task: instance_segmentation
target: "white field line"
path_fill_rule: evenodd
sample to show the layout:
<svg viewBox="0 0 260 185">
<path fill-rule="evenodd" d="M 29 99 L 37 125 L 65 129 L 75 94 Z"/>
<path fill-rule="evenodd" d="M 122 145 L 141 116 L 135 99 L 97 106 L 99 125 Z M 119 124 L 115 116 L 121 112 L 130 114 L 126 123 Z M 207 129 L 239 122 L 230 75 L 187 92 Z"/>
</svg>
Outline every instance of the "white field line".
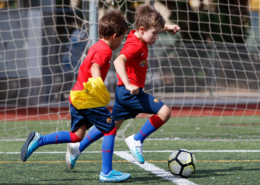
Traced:
<svg viewBox="0 0 260 185">
<path fill-rule="evenodd" d="M 189 150 L 190 152 L 195 153 L 260 153 L 260 150 Z M 174 151 L 175 150 L 155 150 L 149 151 L 147 150 L 142 152 L 147 153 L 170 153 Z M 53 152 L 47 151 L 49 152 L 34 152 L 34 154 L 64 154 L 67 152 L 65 151 L 51 151 Z M 20 154 L 20 152 L 0 152 L 0 154 Z M 101 153 L 101 151 L 84 151 L 86 152 L 81 152 L 84 153 Z M 116 152 L 130 152 L 128 151 L 113 151 Z"/>
<path fill-rule="evenodd" d="M 156 141 L 162 141 L 160 140 L 165 141 L 260 141 L 260 139 L 206 139 L 186 138 L 187 139 L 183 138 L 148 138 L 145 140 Z M 26 141 L 26 138 L 21 138 L 23 139 L 0 139 L 0 142 L 21 141 Z M 123 140 L 124 142 L 125 138 L 118 138 L 117 136 L 117 140 Z"/>
<path fill-rule="evenodd" d="M 253 153 L 256 152 L 260 152 L 260 150 L 189 150 L 190 152 L 195 153 L 245 153 L 249 152 Z M 142 151 L 144 152 L 151 153 L 155 152 L 156 153 L 161 153 L 172 152 L 175 150 L 165 150 L 151 151 L 145 150 L 147 151 Z"/>
<path fill-rule="evenodd" d="M 173 175 L 169 172 L 162 169 L 150 163 L 146 162 L 143 164 L 138 163 L 133 157 L 132 155 L 127 152 L 122 152 L 123 151 L 119 152 L 115 152 L 113 153 L 124 159 L 131 162 L 132 163 L 144 169 L 145 170 L 150 172 L 160 177 L 170 181 L 178 185 L 196 185 L 196 184 L 188 180 L 182 178 L 178 178 Z"/>
</svg>

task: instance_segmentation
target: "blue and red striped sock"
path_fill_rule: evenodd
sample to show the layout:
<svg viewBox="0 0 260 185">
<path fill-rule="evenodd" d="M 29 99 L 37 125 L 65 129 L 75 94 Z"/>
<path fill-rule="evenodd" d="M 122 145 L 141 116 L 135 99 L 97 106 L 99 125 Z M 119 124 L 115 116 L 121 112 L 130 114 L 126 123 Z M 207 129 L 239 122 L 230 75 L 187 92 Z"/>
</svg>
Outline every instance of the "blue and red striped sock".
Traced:
<svg viewBox="0 0 260 185">
<path fill-rule="evenodd" d="M 116 127 L 114 127 L 110 132 L 104 133 L 104 135 L 102 147 L 102 173 L 105 175 L 109 174 L 112 169 L 113 149 L 114 151 L 114 141 L 117 131 Z"/>
<path fill-rule="evenodd" d="M 81 137 L 80 139 L 75 133 L 66 131 L 59 131 L 57 132 L 42 136 L 39 140 L 39 147 L 46 145 L 53 144 L 68 143 L 72 143 L 81 141 Z"/>
<path fill-rule="evenodd" d="M 157 115 L 153 115 L 153 116 L 149 118 L 137 134 L 135 134 L 134 139 L 137 140 L 135 141 L 140 140 L 142 144 L 146 138 L 152 133 L 154 132 L 164 124 L 165 122 L 162 121 Z"/>
<path fill-rule="evenodd" d="M 99 130 L 95 127 L 84 137 L 84 138 L 80 143 L 80 144 L 79 148 L 80 152 L 84 151 L 88 146 L 97 140 L 104 136 L 104 134 Z"/>
</svg>

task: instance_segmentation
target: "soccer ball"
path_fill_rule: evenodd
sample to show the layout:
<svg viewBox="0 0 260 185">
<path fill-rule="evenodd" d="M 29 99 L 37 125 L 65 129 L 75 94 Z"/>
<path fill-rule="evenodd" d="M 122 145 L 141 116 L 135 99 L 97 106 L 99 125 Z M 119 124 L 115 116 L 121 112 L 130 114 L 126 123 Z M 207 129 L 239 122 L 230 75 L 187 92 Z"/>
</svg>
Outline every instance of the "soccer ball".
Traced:
<svg viewBox="0 0 260 185">
<path fill-rule="evenodd" d="M 174 151 L 169 157 L 168 162 L 169 171 L 174 175 L 184 177 L 186 178 L 192 175 L 196 168 L 196 160 L 194 155 L 190 152 L 184 149 Z"/>
</svg>

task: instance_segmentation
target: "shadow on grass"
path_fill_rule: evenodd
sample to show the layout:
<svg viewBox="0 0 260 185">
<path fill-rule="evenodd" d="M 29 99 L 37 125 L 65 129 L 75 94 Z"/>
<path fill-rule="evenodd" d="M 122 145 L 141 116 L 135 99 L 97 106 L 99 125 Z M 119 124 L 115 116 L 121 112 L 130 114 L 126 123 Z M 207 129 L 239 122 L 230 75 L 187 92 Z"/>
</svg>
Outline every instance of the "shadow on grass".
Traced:
<svg viewBox="0 0 260 185">
<path fill-rule="evenodd" d="M 162 178 L 148 172 L 146 172 L 142 170 L 136 170 L 132 171 L 128 171 L 124 173 L 129 173 L 131 174 L 131 178 L 121 183 L 128 184 L 128 183 L 135 184 L 155 184 L 168 182 L 168 180 Z M 96 178 L 82 178 L 84 179 L 71 178 L 61 179 L 57 180 L 58 181 L 73 181 L 77 180 L 81 181 L 84 180 L 93 181 L 97 181 L 94 183 L 98 183 L 99 182 L 99 178 L 98 177 Z M 99 172 L 93 171 L 76 170 L 72 170 L 66 169 L 65 172 L 79 174 L 81 173 L 86 175 L 92 173 L 92 174 L 96 173 L 99 174 Z M 45 181 L 56 181 L 56 180 L 52 179 L 53 180 L 42 180 Z"/>
<path fill-rule="evenodd" d="M 195 173 L 188 179 L 192 179 L 201 178 L 215 176 L 230 176 L 232 172 L 239 171 L 260 171 L 260 168 L 252 168 L 250 169 L 246 168 L 246 169 L 243 167 L 230 167 L 232 168 L 222 169 L 205 170 L 196 170 Z"/>
</svg>

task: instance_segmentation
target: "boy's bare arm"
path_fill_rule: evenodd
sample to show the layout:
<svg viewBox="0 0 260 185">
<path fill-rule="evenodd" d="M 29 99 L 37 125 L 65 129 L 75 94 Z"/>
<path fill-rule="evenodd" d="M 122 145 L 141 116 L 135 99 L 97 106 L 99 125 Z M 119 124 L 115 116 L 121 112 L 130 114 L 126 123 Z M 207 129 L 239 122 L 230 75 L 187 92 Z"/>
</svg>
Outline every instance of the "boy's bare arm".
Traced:
<svg viewBox="0 0 260 185">
<path fill-rule="evenodd" d="M 126 61 L 127 63 L 127 58 L 125 57 L 126 56 L 122 54 L 118 56 L 114 62 L 114 64 L 116 71 L 120 77 L 124 84 L 126 88 L 126 89 L 130 91 L 130 94 L 138 94 L 139 92 L 139 88 L 137 86 L 130 84 L 130 82 L 126 72 L 125 63 Z"/>
<path fill-rule="evenodd" d="M 173 34 L 177 33 L 181 28 L 177 25 L 175 24 L 171 24 L 173 25 L 165 25 L 164 29 L 161 31 L 167 31 Z"/>
<path fill-rule="evenodd" d="M 91 72 L 92 78 L 96 78 L 101 77 L 101 73 L 100 69 L 101 69 L 100 65 L 96 63 L 93 63 L 91 67 Z"/>
</svg>

